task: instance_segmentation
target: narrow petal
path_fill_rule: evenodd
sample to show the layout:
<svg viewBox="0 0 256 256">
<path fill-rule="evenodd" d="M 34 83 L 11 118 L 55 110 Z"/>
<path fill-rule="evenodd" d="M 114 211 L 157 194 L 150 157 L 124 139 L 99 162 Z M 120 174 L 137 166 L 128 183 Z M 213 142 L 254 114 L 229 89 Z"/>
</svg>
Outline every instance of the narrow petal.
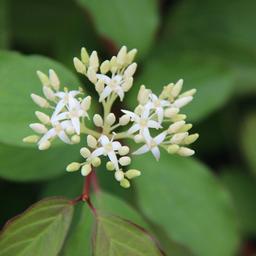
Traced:
<svg viewBox="0 0 256 256">
<path fill-rule="evenodd" d="M 137 116 L 137 115 L 130 111 L 126 110 L 121 110 L 124 114 L 128 115 L 130 118 L 134 120 L 135 116 Z"/>
<path fill-rule="evenodd" d="M 148 126 L 149 128 L 153 128 L 158 129 L 162 127 L 158 122 L 151 120 L 148 121 Z"/>
<path fill-rule="evenodd" d="M 57 135 L 55 129 L 53 128 L 51 129 L 46 133 L 42 137 L 38 143 L 40 144 L 40 143 L 44 141 L 48 141 L 48 140 L 53 138 Z"/>
<path fill-rule="evenodd" d="M 114 151 L 110 151 L 108 154 L 108 156 L 110 160 L 113 164 L 114 165 L 116 170 L 119 170 L 118 161 L 118 160 Z"/>
<path fill-rule="evenodd" d="M 158 118 L 158 122 L 161 123 L 162 123 L 164 115 L 164 111 L 162 107 L 158 107 L 156 110 L 156 111 Z"/>
<path fill-rule="evenodd" d="M 57 104 L 55 108 L 55 110 L 53 114 L 54 117 L 56 115 L 59 114 L 59 111 L 60 113 L 63 108 L 64 108 L 65 104 L 64 100 L 60 100 Z"/>
<path fill-rule="evenodd" d="M 151 149 L 147 146 L 149 145 L 143 145 L 143 146 L 139 148 L 139 149 L 132 153 L 135 155 L 138 155 L 143 154 L 149 151 Z"/>
<path fill-rule="evenodd" d="M 139 129 L 140 131 L 140 125 L 139 124 L 135 124 L 130 127 L 132 128 L 129 128 L 128 133 L 128 134 L 132 134 L 138 131 Z"/>
<path fill-rule="evenodd" d="M 152 141 L 152 137 L 151 136 L 148 128 L 144 128 L 141 132 L 141 134 L 147 143 L 150 143 Z"/>
<path fill-rule="evenodd" d="M 71 118 L 71 121 L 74 128 L 77 134 L 80 134 L 80 122 L 78 117 L 75 117 Z"/>
<path fill-rule="evenodd" d="M 105 135 L 101 135 L 101 138 L 100 136 L 99 140 L 102 146 L 103 144 L 103 146 L 109 143 L 110 142 L 109 138 Z"/>
<path fill-rule="evenodd" d="M 108 85 L 109 84 L 111 80 L 108 76 L 100 74 L 97 74 L 96 77 L 100 80 L 101 80 L 106 84 Z"/>
<path fill-rule="evenodd" d="M 152 150 L 151 151 L 154 156 L 158 162 L 159 158 L 160 160 L 160 151 L 158 147 L 154 147 L 150 149 Z"/>
<path fill-rule="evenodd" d="M 164 140 L 167 134 L 167 132 L 163 132 L 161 133 L 157 136 L 154 138 L 154 142 L 155 141 L 157 145 L 161 144 Z"/>
<path fill-rule="evenodd" d="M 121 102 L 123 100 L 124 96 L 124 92 L 122 88 L 119 88 L 116 92 L 120 98 Z"/>
<path fill-rule="evenodd" d="M 91 157 L 92 158 L 99 156 L 104 155 L 105 150 L 103 149 L 105 148 L 101 147 L 96 149 L 92 152 Z"/>
<path fill-rule="evenodd" d="M 68 144 L 71 144 L 71 142 L 69 138 L 64 131 L 60 131 L 58 134 L 58 137 L 64 142 Z"/>
<path fill-rule="evenodd" d="M 68 118 L 69 116 L 69 112 L 64 112 L 53 116 L 52 115 L 51 122 L 55 123 L 55 122 L 63 120 Z"/>
<path fill-rule="evenodd" d="M 122 147 L 120 142 L 116 141 L 115 140 L 112 144 L 113 150 L 118 150 Z"/>
<path fill-rule="evenodd" d="M 110 87 L 111 86 L 106 86 L 103 91 L 100 95 L 100 97 L 99 101 L 101 102 L 102 101 L 111 94 L 112 90 Z"/>
</svg>

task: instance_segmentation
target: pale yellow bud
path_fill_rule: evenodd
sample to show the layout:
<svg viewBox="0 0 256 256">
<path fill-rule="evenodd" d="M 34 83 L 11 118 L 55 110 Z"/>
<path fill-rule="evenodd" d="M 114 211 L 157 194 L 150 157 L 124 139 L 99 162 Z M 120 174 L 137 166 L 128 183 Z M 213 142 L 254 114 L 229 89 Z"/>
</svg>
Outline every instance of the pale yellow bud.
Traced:
<svg viewBox="0 0 256 256">
<path fill-rule="evenodd" d="M 103 61 L 100 67 L 100 72 L 103 74 L 107 74 L 105 73 L 109 72 L 110 68 L 110 61 L 109 60 L 105 60 L 104 63 Z"/>
<path fill-rule="evenodd" d="M 69 164 L 66 168 L 66 169 L 68 172 L 72 172 L 76 171 L 80 169 L 81 164 L 77 162 L 73 162 Z"/>
<path fill-rule="evenodd" d="M 130 77 L 126 79 L 122 86 L 124 91 L 126 92 L 130 90 L 133 84 L 133 79 L 134 78 Z"/>
<path fill-rule="evenodd" d="M 121 116 L 119 119 L 119 124 L 123 126 L 127 125 L 130 121 L 130 117 L 129 116 L 125 114 L 126 115 Z"/>
<path fill-rule="evenodd" d="M 101 165 L 101 159 L 98 157 L 94 157 L 96 158 L 93 158 L 91 162 L 94 167 L 97 167 Z"/>
<path fill-rule="evenodd" d="M 65 130 L 68 135 L 71 135 L 75 133 L 75 131 L 74 127 L 70 126 L 68 126 Z"/>
<path fill-rule="evenodd" d="M 178 115 L 174 115 L 171 119 L 172 122 L 176 122 L 179 121 L 184 120 L 188 117 L 184 114 L 176 114 Z"/>
<path fill-rule="evenodd" d="M 89 62 L 89 56 L 87 51 L 86 48 L 83 47 L 81 50 L 81 59 L 82 61 L 86 66 Z"/>
<path fill-rule="evenodd" d="M 103 121 L 102 117 L 98 114 L 95 114 L 93 117 L 93 121 L 96 126 L 98 127 L 102 127 L 103 125 Z"/>
<path fill-rule="evenodd" d="M 46 140 L 44 141 L 42 141 L 38 146 L 39 150 L 47 150 L 51 145 L 50 141 Z"/>
<path fill-rule="evenodd" d="M 164 113 L 165 117 L 170 118 L 171 118 L 177 114 L 179 112 L 179 108 L 175 108 L 174 107 L 166 109 Z"/>
<path fill-rule="evenodd" d="M 142 105 L 144 105 L 148 102 L 149 96 L 151 92 L 149 89 L 145 89 L 147 88 L 143 85 L 141 85 L 137 98 L 138 102 Z"/>
<path fill-rule="evenodd" d="M 104 89 L 104 81 L 102 80 L 98 80 L 95 86 L 96 91 L 99 93 L 101 93 Z"/>
<path fill-rule="evenodd" d="M 164 87 L 159 97 L 163 99 L 168 98 L 169 100 L 173 89 L 174 84 L 172 83 L 169 84 L 165 86 Z"/>
<path fill-rule="evenodd" d="M 80 136 L 76 134 L 71 137 L 71 141 L 75 144 L 81 143 L 80 142 Z"/>
<path fill-rule="evenodd" d="M 117 71 L 118 67 L 117 60 L 116 56 L 113 56 L 110 61 L 110 69 L 112 73 L 115 73 Z"/>
<path fill-rule="evenodd" d="M 80 149 L 80 153 L 82 157 L 87 158 L 91 155 L 91 153 L 89 149 L 85 147 L 84 147 Z"/>
<path fill-rule="evenodd" d="M 180 108 L 184 107 L 185 106 L 193 100 L 193 97 L 191 96 L 187 96 L 180 98 L 176 100 L 175 101 L 173 104 L 175 107 Z"/>
<path fill-rule="evenodd" d="M 177 155 L 178 154 L 181 156 L 192 156 L 195 152 L 195 151 L 186 147 L 179 147 L 181 148 L 177 151 Z"/>
<path fill-rule="evenodd" d="M 175 154 L 179 149 L 180 148 L 179 145 L 175 144 L 168 146 L 167 150 L 169 154 Z"/>
<path fill-rule="evenodd" d="M 41 123 L 42 122 L 44 124 L 49 124 L 50 122 L 50 117 L 44 113 L 39 111 L 36 111 L 35 114 Z"/>
<path fill-rule="evenodd" d="M 113 113 L 109 113 L 106 118 L 106 123 L 111 126 L 112 125 L 115 123 L 116 119 L 115 115 Z"/>
<path fill-rule="evenodd" d="M 142 135 L 138 134 L 134 136 L 134 140 L 136 143 L 140 143 L 143 142 L 144 139 Z"/>
<path fill-rule="evenodd" d="M 106 166 L 107 170 L 112 171 L 116 168 L 115 167 L 114 164 L 110 161 L 109 160 L 106 164 Z"/>
<path fill-rule="evenodd" d="M 50 106 L 47 100 L 43 98 L 42 97 L 35 94 L 31 94 L 31 97 L 34 102 L 39 106 L 43 108 L 48 108 Z"/>
<path fill-rule="evenodd" d="M 183 121 L 180 121 L 176 122 L 169 126 L 168 131 L 168 133 L 175 133 L 181 129 L 185 124 L 185 121 L 181 120 Z"/>
<path fill-rule="evenodd" d="M 36 132 L 40 134 L 43 134 L 47 132 L 48 131 L 46 127 L 42 124 L 38 123 L 33 123 L 28 126 Z"/>
<path fill-rule="evenodd" d="M 48 76 L 42 72 L 40 71 L 38 71 L 36 72 L 43 86 L 45 86 L 49 87 L 50 86 L 50 82 Z"/>
<path fill-rule="evenodd" d="M 178 96 L 180 93 L 182 89 L 183 83 L 183 79 L 180 79 L 173 87 L 171 93 L 171 94 L 174 98 Z"/>
<path fill-rule="evenodd" d="M 90 109 L 91 103 L 91 96 L 88 96 L 82 100 L 81 106 L 84 111 L 88 111 Z"/>
<path fill-rule="evenodd" d="M 92 148 L 96 148 L 97 146 L 97 141 L 92 135 L 88 135 L 87 138 L 87 142 L 88 146 Z"/>
<path fill-rule="evenodd" d="M 126 173 L 125 171 L 125 175 L 128 179 L 132 179 L 141 175 L 141 172 L 139 170 L 133 169 L 128 170 Z"/>
<path fill-rule="evenodd" d="M 115 172 L 115 179 L 118 181 L 120 181 L 124 179 L 124 172 L 120 170 L 119 170 Z"/>
<path fill-rule="evenodd" d="M 99 59 L 96 51 L 93 51 L 90 56 L 89 59 L 89 67 L 93 68 L 95 71 L 98 69 L 99 65 Z"/>
<path fill-rule="evenodd" d="M 23 137 L 23 142 L 26 143 L 37 143 L 39 139 L 39 136 L 35 135 L 30 135 L 32 136 L 28 136 L 24 138 Z"/>
<path fill-rule="evenodd" d="M 85 74 L 86 72 L 86 67 L 84 63 L 76 57 L 74 58 L 73 59 L 73 63 L 75 68 L 78 73 Z"/>
<path fill-rule="evenodd" d="M 133 49 L 129 51 L 127 55 L 127 59 L 128 63 L 131 63 L 134 59 L 137 53 L 137 49 Z"/>
<path fill-rule="evenodd" d="M 129 147 L 127 146 L 123 146 L 119 149 L 118 153 L 122 156 L 127 155 L 129 152 Z"/>
<path fill-rule="evenodd" d="M 50 83 L 54 90 L 55 89 L 57 91 L 59 90 L 60 86 L 60 81 L 56 73 L 53 69 L 50 69 L 49 72 L 49 77 Z"/>
<path fill-rule="evenodd" d="M 193 89 L 189 90 L 183 93 L 178 97 L 181 98 L 189 96 L 193 96 L 197 91 L 196 89 Z"/>
<path fill-rule="evenodd" d="M 189 131 L 192 127 L 192 124 L 186 124 L 178 131 L 181 132 L 185 132 Z"/>
<path fill-rule="evenodd" d="M 122 46 L 117 55 L 117 63 L 121 65 L 122 65 L 126 62 L 127 48 L 126 46 Z"/>
<path fill-rule="evenodd" d="M 193 143 L 199 138 L 199 134 L 197 133 L 193 134 L 192 134 L 185 138 L 183 142 L 184 144 L 188 145 Z"/>
<path fill-rule="evenodd" d="M 87 72 L 87 76 L 90 81 L 95 84 L 97 82 L 97 78 L 95 70 L 91 67 L 89 67 Z"/>
<path fill-rule="evenodd" d="M 49 87 L 44 86 L 43 89 L 44 96 L 49 100 L 52 101 L 54 101 L 55 97 L 55 95 L 52 89 Z"/>
<path fill-rule="evenodd" d="M 124 76 L 127 77 L 132 77 L 134 74 L 137 68 L 137 64 L 135 63 L 133 63 L 129 65 L 126 69 L 124 73 Z"/>
<path fill-rule="evenodd" d="M 129 188 L 130 187 L 130 183 L 129 180 L 128 180 L 124 178 L 124 180 L 123 178 L 120 182 L 120 185 L 124 188 Z"/>
<path fill-rule="evenodd" d="M 81 168 L 81 173 L 83 176 L 87 176 L 89 173 L 90 175 L 90 173 L 92 170 L 92 168 L 90 164 L 86 164 L 82 166 L 84 167 Z"/>
<path fill-rule="evenodd" d="M 119 159 L 119 163 L 123 166 L 126 166 L 130 164 L 131 162 L 131 158 L 127 156 L 124 156 Z"/>
<path fill-rule="evenodd" d="M 178 144 L 182 142 L 188 135 L 188 133 L 186 132 L 182 133 L 178 133 L 174 134 L 170 141 L 172 144 Z"/>
</svg>

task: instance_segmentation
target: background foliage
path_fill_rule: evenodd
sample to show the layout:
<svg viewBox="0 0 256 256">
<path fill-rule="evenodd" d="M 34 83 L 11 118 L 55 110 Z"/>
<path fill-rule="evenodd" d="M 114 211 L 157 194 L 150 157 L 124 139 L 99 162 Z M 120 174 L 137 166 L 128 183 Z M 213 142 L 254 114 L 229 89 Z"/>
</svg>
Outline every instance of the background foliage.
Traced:
<svg viewBox="0 0 256 256">
<path fill-rule="evenodd" d="M 29 96 L 30 92 L 39 92 L 40 86 L 34 71 L 38 69 L 45 71 L 50 68 L 56 69 L 62 81 L 69 86 L 83 86 L 94 96 L 94 92 L 87 81 L 76 75 L 72 66 L 72 57 L 78 55 L 82 46 L 99 51 L 102 57 L 109 57 L 122 45 L 138 48 L 139 69 L 134 87 L 125 103 L 126 107 L 133 108 L 139 84 L 144 83 L 157 92 L 167 83 L 181 78 L 185 79 L 185 89 L 198 88 L 198 94 L 186 110 L 194 124 L 193 130 L 201 135 L 195 146 L 196 152 L 195 158 L 185 159 L 162 154 L 159 164 L 149 155 L 134 160 L 134 165 L 143 171 L 131 190 L 125 191 L 112 181 L 112 176 L 103 170 L 97 172 L 101 188 L 100 194 L 93 199 L 98 209 L 116 214 L 107 223 L 105 214 L 100 216 L 101 225 L 97 227 L 96 243 L 102 239 L 102 227 L 109 231 L 107 239 L 118 238 L 120 243 L 128 230 L 124 231 L 126 223 L 117 216 L 130 220 L 149 230 L 156 236 L 167 255 L 231 256 L 238 255 L 255 255 L 256 251 L 256 133 L 256 107 L 255 103 L 256 83 L 256 49 L 255 16 L 256 2 L 252 0 L 223 1 L 195 0 L 170 1 L 166 0 L 111 0 L 107 1 L 93 0 L 59 0 L 31 1 L 0 0 L 0 177 L 1 227 L 9 219 L 25 210 L 29 205 L 47 196 L 66 196 L 72 199 L 81 193 L 83 178 L 78 174 L 65 174 L 65 165 L 79 157 L 78 148 L 58 144 L 51 150 L 43 153 L 21 141 L 23 137 L 29 134 L 28 124 L 34 119 L 33 114 L 35 107 Z M 74 209 L 61 197 L 37 203 L 29 212 L 30 216 L 41 219 L 44 225 L 35 221 L 28 232 L 42 231 L 45 237 L 44 228 L 58 230 L 59 234 L 48 249 L 47 255 L 55 255 L 61 248 L 61 255 L 90 255 L 92 250 L 90 233 L 94 226 L 92 214 L 84 204 Z M 23 217 L 11 227 L 6 235 L 8 239 L 0 241 L 0 248 L 6 248 L 0 255 L 21 255 L 10 242 L 19 239 L 11 232 L 14 227 L 19 232 L 19 225 L 25 225 L 27 220 Z M 147 246 L 148 238 L 139 233 L 148 251 L 146 255 L 159 255 Z M 51 219 L 45 219 L 42 210 L 46 208 L 52 213 Z M 41 241 L 34 239 L 33 246 L 38 249 Z M 100 255 L 107 248 L 98 248 L 95 255 Z M 122 232 L 113 227 L 118 222 Z M 65 226 L 59 225 L 62 219 L 66 219 Z M 133 242 L 133 250 L 138 249 Z M 123 252 L 119 244 L 118 251 Z"/>
</svg>

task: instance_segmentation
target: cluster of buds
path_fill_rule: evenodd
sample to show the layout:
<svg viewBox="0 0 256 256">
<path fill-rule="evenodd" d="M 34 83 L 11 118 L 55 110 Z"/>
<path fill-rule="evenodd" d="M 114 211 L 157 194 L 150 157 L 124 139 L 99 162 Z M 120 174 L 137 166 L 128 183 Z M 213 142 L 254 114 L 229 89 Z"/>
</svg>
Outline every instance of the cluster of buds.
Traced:
<svg viewBox="0 0 256 256">
<path fill-rule="evenodd" d="M 133 84 L 133 76 L 138 65 L 133 60 L 137 52 L 136 48 L 128 52 L 124 45 L 118 53 L 109 60 L 100 63 L 96 50 L 89 55 L 84 47 L 81 51 L 81 59 L 74 57 L 74 65 L 77 71 L 87 77 L 94 85 L 99 97 L 99 101 L 103 107 L 103 114 L 94 114 L 92 119 L 96 129 L 90 129 L 87 124 L 89 117 L 88 111 L 91 104 L 91 96 L 84 96 L 82 89 L 70 91 L 65 88 L 61 92 L 59 78 L 53 70 L 49 70 L 49 76 L 39 71 L 37 73 L 42 83 L 45 98 L 31 93 L 32 100 L 40 107 L 52 111 L 49 115 L 37 111 L 36 115 L 40 122 L 29 125 L 38 134 L 25 137 L 24 142 L 37 143 L 40 150 L 48 149 L 55 137 L 59 137 L 64 143 L 70 144 L 79 143 L 81 135 L 86 135 L 86 145 L 80 149 L 80 154 L 85 159 L 82 163 L 73 162 L 67 166 L 67 171 L 72 172 L 80 170 L 82 175 L 86 176 L 92 172 L 93 168 L 101 166 L 103 157 L 107 158 L 106 169 L 114 172 L 115 179 L 125 188 L 130 187 L 130 180 L 141 175 L 141 171 L 129 168 L 132 153 L 138 155 L 151 151 L 157 161 L 160 157 L 160 147 L 169 153 L 184 156 L 191 156 L 195 152 L 187 146 L 192 143 L 198 138 L 198 134 L 189 135 L 188 131 L 193 127 L 185 122 L 186 115 L 180 113 L 180 109 L 186 105 L 192 100 L 196 90 L 192 89 L 181 94 L 183 81 L 179 79 L 178 83 L 166 85 L 159 96 L 155 95 L 151 90 L 142 85 L 138 94 L 138 105 L 133 112 L 122 109 L 122 114 L 119 118 L 111 112 L 113 104 L 118 98 L 122 101 L 126 92 L 130 90 Z M 131 139 L 142 144 L 138 149 L 132 152 L 128 146 L 120 143 L 119 139 Z"/>
</svg>

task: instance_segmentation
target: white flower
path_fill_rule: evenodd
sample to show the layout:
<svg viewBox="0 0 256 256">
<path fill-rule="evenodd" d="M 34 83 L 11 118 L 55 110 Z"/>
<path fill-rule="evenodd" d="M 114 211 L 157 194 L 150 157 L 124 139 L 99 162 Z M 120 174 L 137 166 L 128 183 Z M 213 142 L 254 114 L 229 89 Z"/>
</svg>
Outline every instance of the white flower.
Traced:
<svg viewBox="0 0 256 256">
<path fill-rule="evenodd" d="M 97 77 L 98 79 L 103 81 L 106 86 L 100 94 L 100 98 L 99 101 L 101 102 L 106 98 L 113 92 L 117 94 L 122 102 L 123 99 L 124 97 L 124 90 L 122 86 L 124 82 L 123 76 L 121 75 L 116 75 L 111 78 L 106 75 L 98 74 L 97 73 Z"/>
<path fill-rule="evenodd" d="M 143 136 L 146 141 L 150 141 L 151 137 L 149 132 L 149 128 L 159 129 L 161 126 L 157 121 L 151 120 L 150 113 L 150 109 L 144 107 L 140 115 L 136 114 L 133 112 L 125 110 L 122 110 L 122 112 L 129 116 L 134 123 L 128 131 L 129 134 L 132 134 L 138 131 Z"/>
<path fill-rule="evenodd" d="M 118 160 L 117 157 L 117 153 L 121 148 L 122 147 L 120 142 L 116 141 L 110 140 L 109 139 L 106 135 L 101 135 L 100 139 L 99 137 L 99 142 L 101 146 L 102 147 L 99 147 L 93 151 L 90 157 L 92 158 L 97 157 L 103 155 L 108 157 L 113 164 L 116 170 L 119 170 Z"/>
<path fill-rule="evenodd" d="M 138 155 L 143 154 L 149 151 L 151 151 L 155 158 L 158 160 L 160 159 L 160 151 L 158 147 L 164 140 L 167 134 L 166 130 L 165 132 L 160 133 L 160 134 L 153 138 L 150 138 L 152 139 L 133 153 L 133 154 Z"/>
<path fill-rule="evenodd" d="M 146 103 L 145 107 L 150 109 L 154 109 L 156 112 L 158 118 L 158 122 L 161 123 L 162 123 L 164 116 L 164 108 L 170 106 L 170 102 L 166 100 L 159 99 L 156 95 L 151 93 L 149 96 L 149 101 L 150 102 Z"/>
<path fill-rule="evenodd" d="M 47 141 L 54 139 L 57 136 L 64 142 L 68 144 L 72 144 L 71 140 L 70 140 L 65 131 L 67 129 L 71 127 L 72 127 L 72 125 L 71 121 L 65 120 L 67 121 L 52 123 L 52 128 L 45 133 L 39 141 L 38 143 L 39 145 L 44 142 Z"/>
</svg>

